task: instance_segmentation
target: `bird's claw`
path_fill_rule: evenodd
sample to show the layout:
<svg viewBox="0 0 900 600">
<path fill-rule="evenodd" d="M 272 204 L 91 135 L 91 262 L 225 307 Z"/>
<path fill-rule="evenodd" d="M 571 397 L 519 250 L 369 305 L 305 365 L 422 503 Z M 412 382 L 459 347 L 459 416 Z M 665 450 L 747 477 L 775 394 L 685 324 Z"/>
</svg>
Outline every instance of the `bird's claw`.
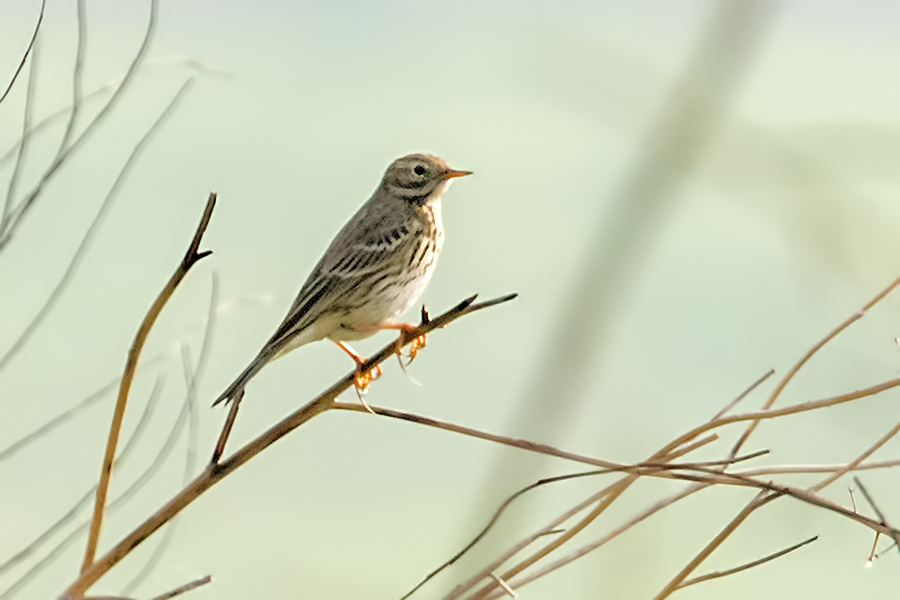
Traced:
<svg viewBox="0 0 900 600">
<path fill-rule="evenodd" d="M 370 384 L 381 376 L 383 371 L 379 364 L 365 371 L 362 370 L 362 363 L 358 363 L 354 379 L 354 386 L 358 398 L 369 413 L 376 414 L 373 410 L 367 403 L 364 398 Z"/>
<path fill-rule="evenodd" d="M 427 345 L 426 335 L 424 334 L 411 339 L 409 343 L 409 351 L 408 355 L 409 359 L 404 366 L 402 361 L 403 351 L 403 347 L 405 343 L 405 337 L 401 336 L 397 341 L 395 352 L 401 359 L 401 365 L 405 367 L 412 363 L 419 351 Z"/>
<path fill-rule="evenodd" d="M 409 355 L 409 364 L 414 360 L 420 350 L 426 347 L 427 343 L 426 335 L 424 334 L 415 338 L 410 342 Z"/>
</svg>

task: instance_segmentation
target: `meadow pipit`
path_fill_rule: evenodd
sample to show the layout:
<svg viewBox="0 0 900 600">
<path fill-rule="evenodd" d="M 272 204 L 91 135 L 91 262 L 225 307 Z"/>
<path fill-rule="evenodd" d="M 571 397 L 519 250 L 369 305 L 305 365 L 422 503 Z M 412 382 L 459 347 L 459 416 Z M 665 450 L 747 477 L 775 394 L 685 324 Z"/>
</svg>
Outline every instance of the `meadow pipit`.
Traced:
<svg viewBox="0 0 900 600">
<path fill-rule="evenodd" d="M 440 157 L 424 154 L 412 154 L 395 160 L 388 168 L 380 184 L 372 196 L 341 229 L 309 276 L 280 326 L 251 363 L 213 404 L 233 399 L 268 362 L 308 343 L 328 338 L 350 355 L 357 364 L 356 385 L 358 393 L 363 391 L 374 374 L 362 372 L 361 365 L 366 361 L 344 342 L 366 338 L 383 329 L 410 330 L 416 326 L 392 321 L 417 302 L 432 275 L 442 246 L 441 198 L 453 178 L 469 175 L 468 171 L 453 171 Z M 423 339 L 410 348 L 413 355 Z"/>
</svg>

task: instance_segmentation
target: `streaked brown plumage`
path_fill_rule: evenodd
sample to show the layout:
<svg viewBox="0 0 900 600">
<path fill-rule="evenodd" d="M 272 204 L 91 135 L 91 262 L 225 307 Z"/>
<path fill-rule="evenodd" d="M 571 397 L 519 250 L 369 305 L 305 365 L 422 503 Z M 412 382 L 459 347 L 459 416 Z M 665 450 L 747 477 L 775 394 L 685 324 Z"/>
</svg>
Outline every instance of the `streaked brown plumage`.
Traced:
<svg viewBox="0 0 900 600">
<path fill-rule="evenodd" d="M 441 219 L 441 197 L 453 178 L 471 174 L 466 171 L 454 171 L 440 157 L 424 154 L 412 154 L 396 160 L 388 168 L 379 186 L 371 197 L 341 229 L 304 284 L 282 323 L 252 362 L 213 404 L 231 399 L 270 361 L 308 343 L 327 338 L 338 343 L 359 362 L 359 358 L 343 342 L 367 338 L 382 329 L 398 327 L 393 321 L 417 301 L 430 279 L 443 243 L 443 229 Z"/>
</svg>

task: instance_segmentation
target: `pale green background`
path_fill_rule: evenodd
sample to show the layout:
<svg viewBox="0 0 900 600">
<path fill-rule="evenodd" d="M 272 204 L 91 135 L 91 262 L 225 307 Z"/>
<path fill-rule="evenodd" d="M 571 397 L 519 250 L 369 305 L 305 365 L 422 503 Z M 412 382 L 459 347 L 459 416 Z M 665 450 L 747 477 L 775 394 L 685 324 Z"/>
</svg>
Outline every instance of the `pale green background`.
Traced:
<svg viewBox="0 0 900 600">
<path fill-rule="evenodd" d="M 371 192 L 390 160 L 410 151 L 432 151 L 477 175 L 457 183 L 444 200 L 447 244 L 425 301 L 435 313 L 476 291 L 487 297 L 517 290 L 520 299 L 434 334 L 411 372 L 423 387 L 409 383 L 392 360 L 368 401 L 513 436 L 522 399 L 546 362 L 542 344 L 550 339 L 588 241 L 708 21 L 711 5 L 704 2 L 163 2 L 148 64 L 102 131 L 61 172 L 0 260 L 0 352 L 16 337 L 56 281 L 130 148 L 191 70 L 183 58 L 228 75 L 203 74 L 132 174 L 70 290 L 43 328 L 0 378 L 0 449 L 119 374 L 139 321 L 184 251 L 210 189 L 221 200 L 203 244 L 216 252 L 193 271 L 164 312 L 145 356 L 168 352 L 166 361 L 139 376 L 126 426 L 129 432 L 158 372 L 165 376 L 165 393 L 142 451 L 113 481 L 114 493 L 134 478 L 162 441 L 185 394 L 178 345 L 186 340 L 196 358 L 213 270 L 220 275 L 222 308 L 207 372 L 200 388 L 200 459 L 207 457 L 224 414 L 207 406 L 269 336 L 331 235 Z M 606 459 L 637 462 L 686 429 L 706 419 L 771 366 L 783 373 L 803 351 L 900 273 L 897 196 L 900 179 L 900 6 L 892 2 L 787 2 L 773 17 L 724 125 L 692 175 L 674 194 L 611 320 L 615 324 L 578 388 L 584 401 L 562 436 L 541 440 Z M 186 510 L 163 562 L 134 596 L 146 598 L 208 573 L 216 580 L 190 598 L 397 598 L 467 541 L 506 495 L 539 477 L 579 470 L 577 466 L 406 423 L 341 412 L 318 417 L 228 479 Z M 699 572 L 732 567 L 819 533 L 819 542 L 769 566 L 677 594 L 696 599 L 887 597 L 896 592 L 897 556 L 892 552 L 864 570 L 872 537 L 867 529 L 785 498 L 757 513 Z M 522 599 L 650 598 L 751 498 L 749 491 L 715 490 L 693 498 L 571 566 L 519 591 Z M 47 439 L 0 466 L 0 560 L 6 559 L 63 512 L 96 478 L 112 405 L 111 396 Z M 847 462 L 900 419 L 896 391 L 875 399 L 761 427 L 749 448 L 774 450 L 762 463 Z M 823 353 L 785 394 L 786 403 L 824 397 L 894 377 L 900 372 L 900 298 L 892 298 Z M 347 357 L 326 343 L 307 347 L 268 368 L 250 387 L 233 441 L 246 441 L 348 371 Z M 86 91 L 121 76 L 142 35 L 147 3 L 89 1 Z M 581 481 L 544 490 L 519 504 L 491 537 L 486 550 L 420 593 L 435 599 L 485 560 L 601 484 Z M 42 37 L 35 116 L 63 108 L 68 101 L 75 33 L 73 1 L 50 0 Z M 123 535 L 177 490 L 183 471 L 184 441 L 157 480 L 106 525 L 103 548 Z M 18 0 L 0 5 L 0 81 L 6 82 L 27 42 L 40 3 Z M 17 598 L 53 598 L 76 574 L 84 543 L 80 541 Z M 677 486 L 647 482 L 622 499 L 619 509 L 582 537 L 587 542 Z M 21 127 L 24 81 L 0 108 L 0 151 L 13 143 Z M 154 537 L 92 591 L 117 594 L 157 544 Z M 890 518 L 900 521 L 896 473 L 864 477 Z M 32 185 L 61 131 L 36 140 L 23 184 Z M 500 458 L 514 463 L 515 471 L 489 486 Z M 837 484 L 825 495 L 846 505 L 846 484 Z M 386 334 L 358 346 L 367 353 L 390 340 Z M 23 570 L 0 576 L 0 594 Z M 719 458 L 731 446 L 726 439 L 706 455 Z M 896 443 L 877 456 L 897 456 Z"/>
</svg>

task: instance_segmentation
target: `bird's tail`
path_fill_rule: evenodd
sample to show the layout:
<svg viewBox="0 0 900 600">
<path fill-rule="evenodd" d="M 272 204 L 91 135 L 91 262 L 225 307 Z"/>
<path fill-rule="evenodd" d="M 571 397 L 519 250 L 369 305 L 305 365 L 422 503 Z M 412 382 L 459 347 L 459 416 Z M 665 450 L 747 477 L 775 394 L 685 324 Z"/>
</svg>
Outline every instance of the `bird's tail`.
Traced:
<svg viewBox="0 0 900 600">
<path fill-rule="evenodd" d="M 237 378 L 212 404 L 215 406 L 221 403 L 231 401 L 246 385 L 273 357 L 267 346 Z"/>
</svg>

